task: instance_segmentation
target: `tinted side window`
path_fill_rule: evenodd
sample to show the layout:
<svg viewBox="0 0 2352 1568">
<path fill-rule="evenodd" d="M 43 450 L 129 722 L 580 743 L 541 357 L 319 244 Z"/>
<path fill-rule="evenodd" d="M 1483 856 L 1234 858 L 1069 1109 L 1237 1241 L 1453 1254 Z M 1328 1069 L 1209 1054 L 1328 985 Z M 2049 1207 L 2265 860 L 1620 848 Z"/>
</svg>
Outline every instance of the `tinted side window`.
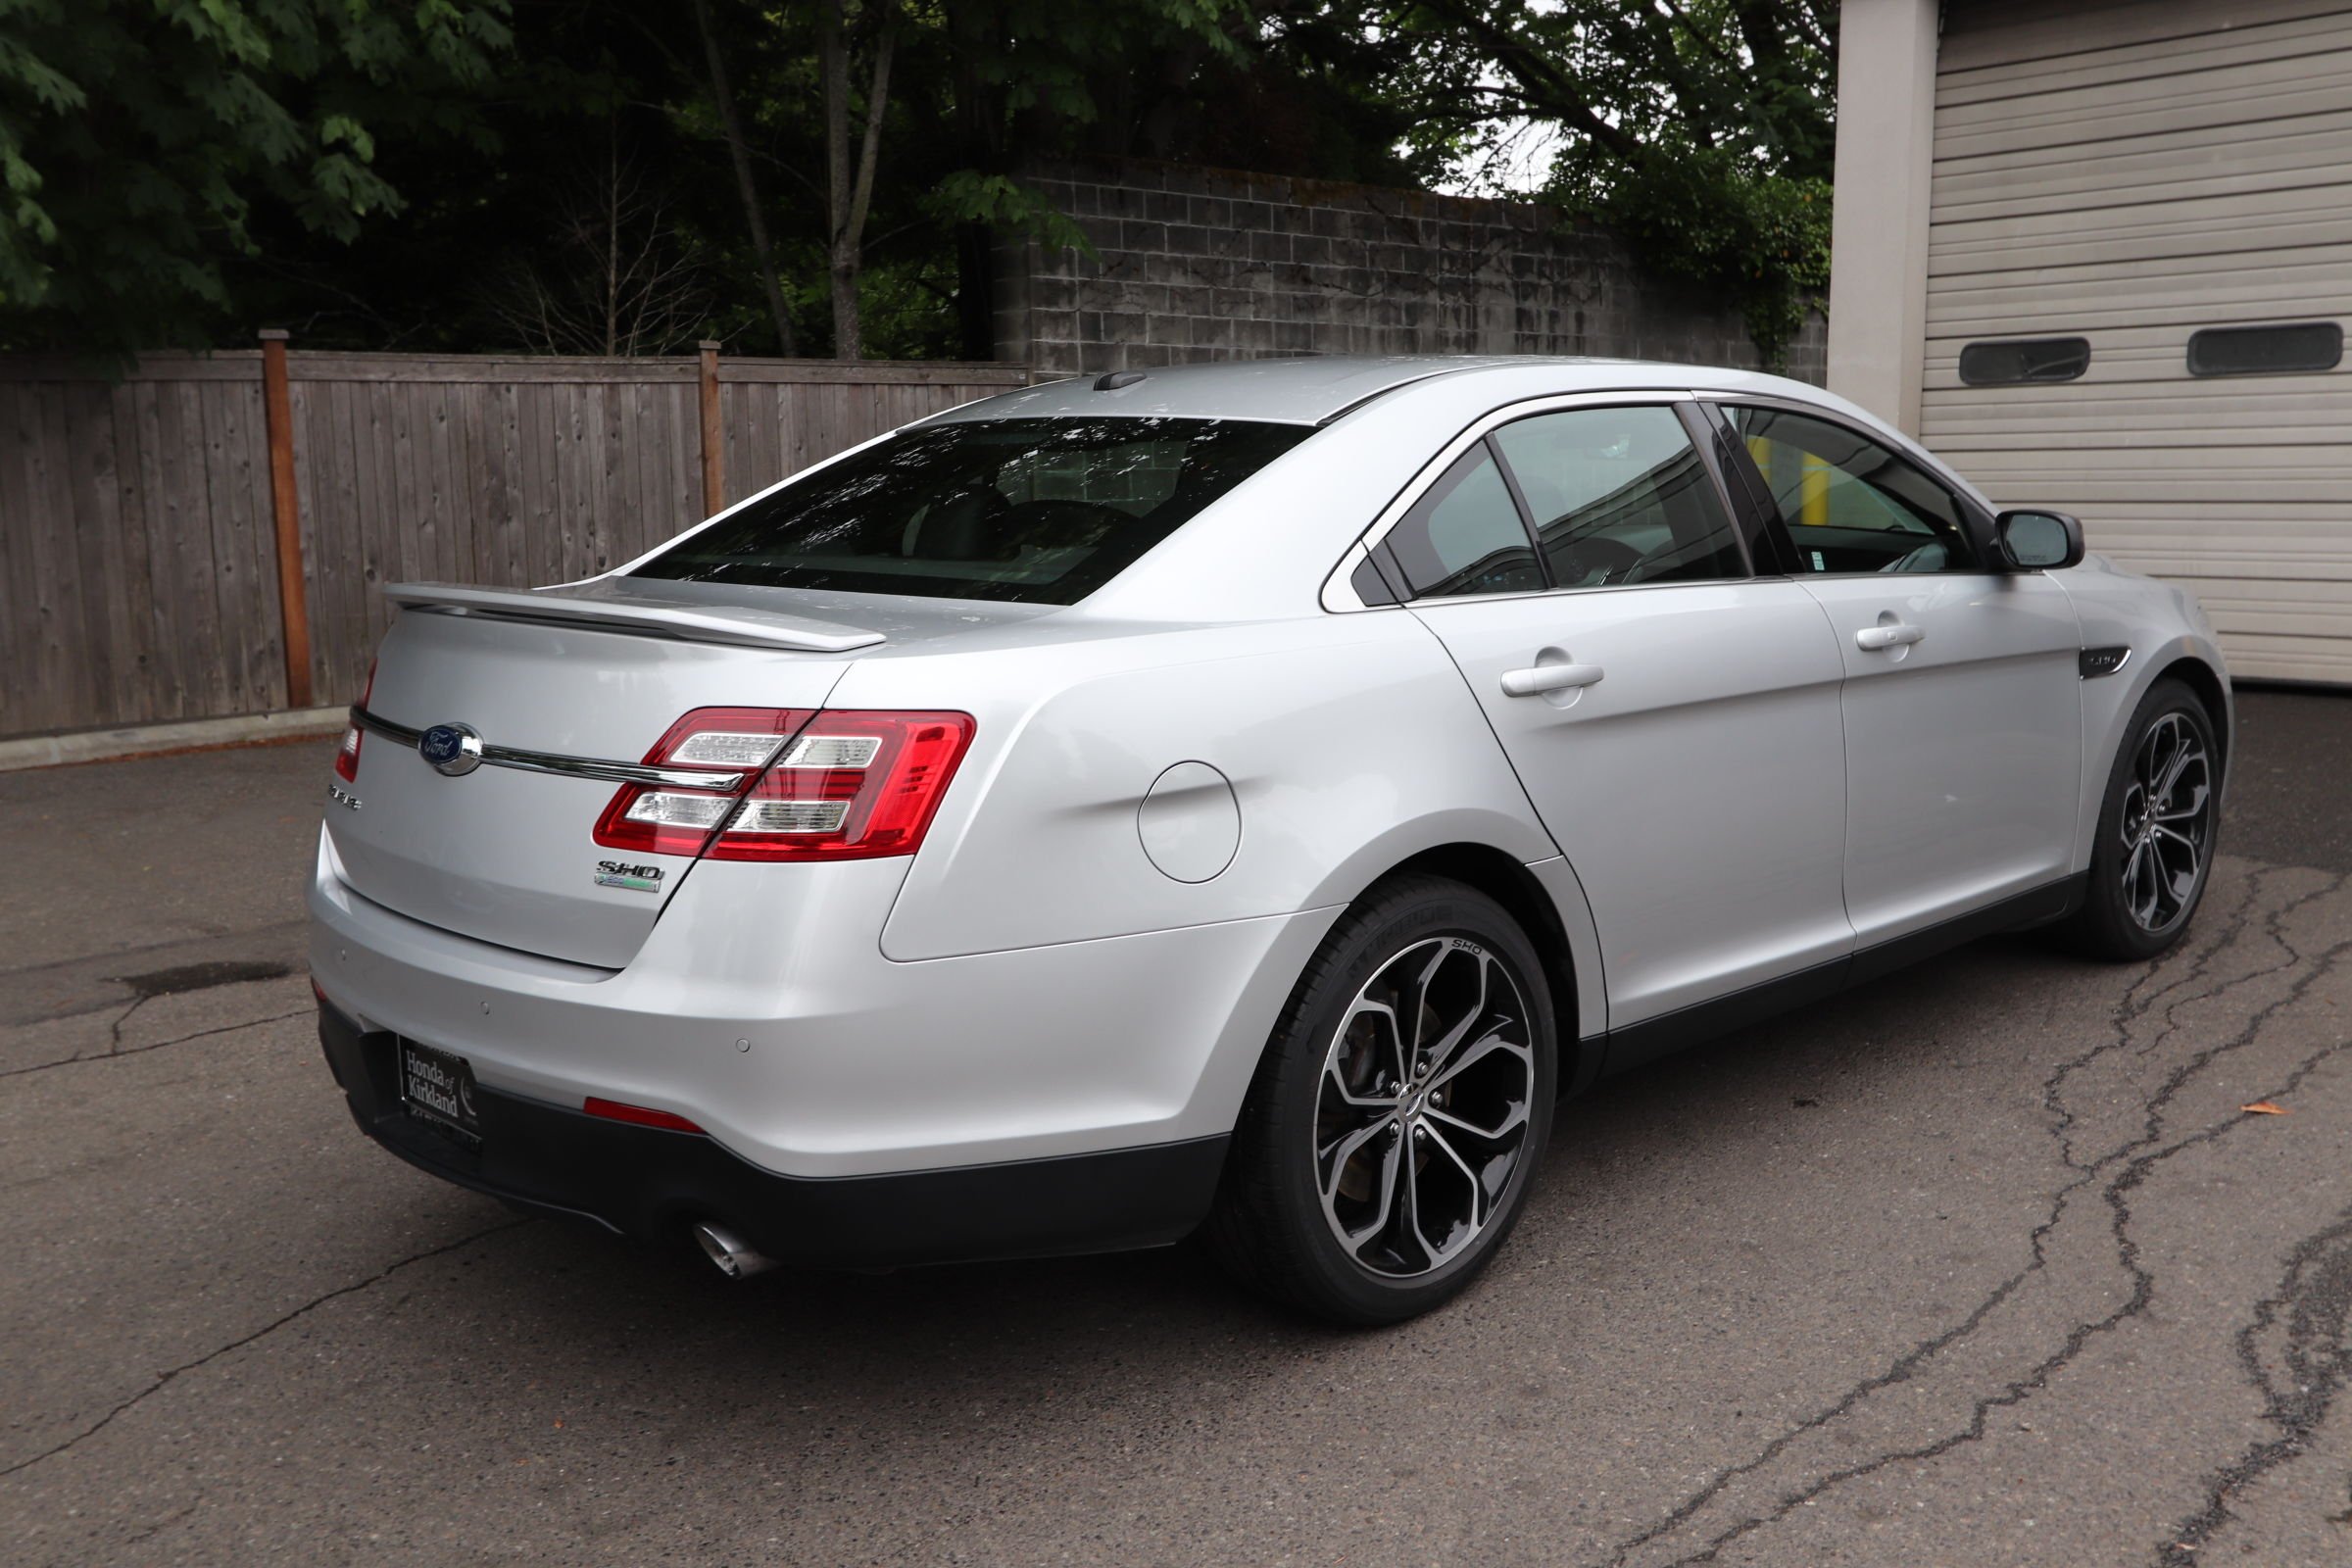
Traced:
<svg viewBox="0 0 2352 1568">
<path fill-rule="evenodd" d="M 1563 588 L 1745 577 L 1747 567 L 1713 481 L 1678 416 L 1665 406 L 1573 410 L 1532 416 L 1502 426 L 1492 436 L 1528 507 L 1552 582 Z"/>
<path fill-rule="evenodd" d="M 1963 525 L 1957 501 L 1942 485 L 1884 446 L 1840 424 L 1776 409 L 1731 406 L 1727 410 L 1775 500 L 1795 545 L 1799 572 L 1931 572 L 1978 569 L 1975 550 Z"/>
<path fill-rule="evenodd" d="M 1487 446 L 1482 442 L 1466 451 L 1392 530 L 1386 541 L 1415 594 L 1428 597 L 1541 591 L 1546 584 L 1516 507 Z"/>
</svg>

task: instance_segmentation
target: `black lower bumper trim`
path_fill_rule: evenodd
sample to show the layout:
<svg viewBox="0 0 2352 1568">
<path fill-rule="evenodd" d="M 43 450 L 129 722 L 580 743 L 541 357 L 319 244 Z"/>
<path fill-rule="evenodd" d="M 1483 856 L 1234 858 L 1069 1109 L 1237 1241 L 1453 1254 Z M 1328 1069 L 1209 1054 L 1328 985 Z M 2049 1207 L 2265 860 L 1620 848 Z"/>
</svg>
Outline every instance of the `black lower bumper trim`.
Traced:
<svg viewBox="0 0 2352 1568">
<path fill-rule="evenodd" d="M 536 1209 L 583 1218 L 643 1241 L 675 1242 L 698 1220 L 722 1224 L 769 1257 L 806 1266 L 864 1268 L 1115 1250 L 1171 1244 L 1196 1229 L 1213 1198 L 1228 1140 L 1220 1137 L 1104 1152 L 876 1176 L 803 1179 L 762 1170 L 702 1136 L 631 1125 L 483 1087 L 475 1089 L 482 1147 L 471 1150 L 406 1112 L 397 1095 L 394 1035 L 367 1031 L 330 1004 L 321 1004 L 321 1047 L 362 1130 L 411 1164 L 452 1182 Z"/>
</svg>

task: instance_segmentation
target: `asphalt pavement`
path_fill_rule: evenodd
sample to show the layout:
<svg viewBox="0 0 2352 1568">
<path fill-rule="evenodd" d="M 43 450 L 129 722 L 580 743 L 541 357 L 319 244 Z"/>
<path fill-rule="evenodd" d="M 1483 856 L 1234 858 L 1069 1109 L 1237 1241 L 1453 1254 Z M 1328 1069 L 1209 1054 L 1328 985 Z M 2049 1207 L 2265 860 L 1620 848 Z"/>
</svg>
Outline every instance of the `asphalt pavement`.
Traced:
<svg viewBox="0 0 2352 1568">
<path fill-rule="evenodd" d="M 1286 1318 L 1228 1286 L 1193 1251 L 861 1276 L 774 1274 L 739 1287 L 685 1261 L 514 1213 L 414 1172 L 357 1135 L 318 1055 L 298 922 L 328 751 L 313 743 L 0 775 L 0 1562 L 12 1564 L 1113 1564 L 2034 1565 L 2352 1563 L 2352 696 L 2245 693 L 2238 764 L 2216 880 L 2186 945 L 2154 966 L 2085 966 L 2026 938 L 1997 939 L 1610 1084 L 1565 1110 L 1530 1211 L 1499 1263 L 1458 1303 L 1399 1330 L 1339 1334 Z"/>
</svg>

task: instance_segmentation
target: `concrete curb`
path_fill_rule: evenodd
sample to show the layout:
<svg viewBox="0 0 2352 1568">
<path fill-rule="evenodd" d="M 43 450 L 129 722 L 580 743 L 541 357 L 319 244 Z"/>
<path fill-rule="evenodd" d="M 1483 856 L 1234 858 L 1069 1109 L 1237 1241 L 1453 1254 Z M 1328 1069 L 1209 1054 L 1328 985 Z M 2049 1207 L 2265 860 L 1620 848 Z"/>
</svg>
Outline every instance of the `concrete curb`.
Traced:
<svg viewBox="0 0 2352 1568">
<path fill-rule="evenodd" d="M 0 772 L 170 752 L 236 746 L 289 739 L 328 736 L 338 732 L 347 724 L 349 709 L 339 706 L 90 731 L 0 741 Z"/>
</svg>

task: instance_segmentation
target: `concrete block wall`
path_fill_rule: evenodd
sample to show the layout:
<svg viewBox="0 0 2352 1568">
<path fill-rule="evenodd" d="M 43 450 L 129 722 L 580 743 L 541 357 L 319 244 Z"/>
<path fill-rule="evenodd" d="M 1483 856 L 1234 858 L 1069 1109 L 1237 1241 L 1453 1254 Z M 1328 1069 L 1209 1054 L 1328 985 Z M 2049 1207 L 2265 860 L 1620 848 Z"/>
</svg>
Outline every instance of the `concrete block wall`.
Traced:
<svg viewBox="0 0 2352 1568">
<path fill-rule="evenodd" d="M 1740 317 L 1684 283 L 1646 276 L 1613 236 L 1540 205 L 1137 161 L 1034 168 L 1026 178 L 1088 235 L 1098 255 L 1030 240 L 1005 242 L 996 260 L 997 357 L 1028 363 L 1036 379 L 1188 362 L 1322 354 L 1470 353 L 1592 355 L 1753 367 L 1760 361 Z M 1824 325 L 1817 316 L 1788 351 L 1785 372 L 1819 384 L 1824 376 Z"/>
</svg>

